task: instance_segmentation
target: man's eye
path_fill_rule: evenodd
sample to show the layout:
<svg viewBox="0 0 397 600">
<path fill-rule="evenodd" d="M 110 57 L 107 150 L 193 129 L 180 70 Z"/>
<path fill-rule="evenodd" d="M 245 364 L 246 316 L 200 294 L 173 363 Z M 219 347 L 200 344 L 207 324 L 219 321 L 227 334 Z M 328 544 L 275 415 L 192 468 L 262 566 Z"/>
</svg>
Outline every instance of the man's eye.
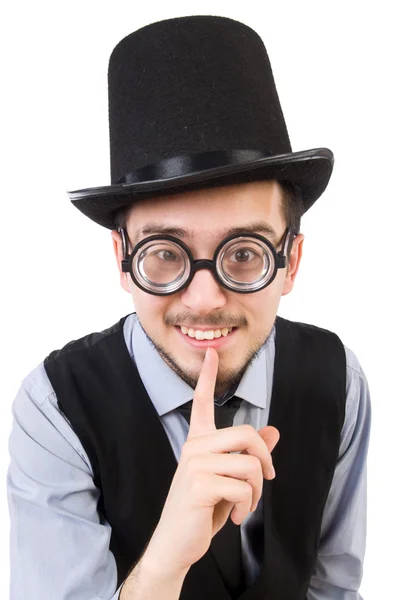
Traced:
<svg viewBox="0 0 397 600">
<path fill-rule="evenodd" d="M 241 263 L 250 261 L 258 257 L 256 253 L 251 250 L 247 249 L 240 249 L 234 253 L 230 259 L 234 262 L 241 262 Z"/>
<path fill-rule="evenodd" d="M 177 261 L 179 257 L 174 253 L 170 251 L 166 250 L 162 250 L 164 251 L 160 251 L 157 253 L 160 258 L 165 261 L 170 262 L 175 262 Z"/>
</svg>

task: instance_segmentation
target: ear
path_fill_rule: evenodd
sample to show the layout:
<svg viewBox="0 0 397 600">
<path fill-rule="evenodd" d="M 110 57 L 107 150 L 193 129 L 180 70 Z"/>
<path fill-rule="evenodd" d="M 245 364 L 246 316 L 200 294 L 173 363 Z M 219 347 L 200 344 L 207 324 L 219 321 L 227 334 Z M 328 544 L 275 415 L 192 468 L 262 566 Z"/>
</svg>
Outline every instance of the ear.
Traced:
<svg viewBox="0 0 397 600">
<path fill-rule="evenodd" d="M 119 271 L 120 279 L 120 284 L 124 290 L 131 294 L 129 274 L 122 271 L 121 266 L 121 262 L 123 258 L 122 243 L 121 237 L 117 230 L 112 230 L 111 235 L 113 239 L 113 246 Z"/>
<path fill-rule="evenodd" d="M 287 267 L 287 274 L 285 279 L 283 288 L 282 295 L 286 295 L 292 291 L 295 279 L 298 272 L 300 262 L 302 255 L 303 244 L 304 238 L 303 234 L 298 234 L 293 241 L 293 245 L 291 250 L 290 257 Z"/>
</svg>

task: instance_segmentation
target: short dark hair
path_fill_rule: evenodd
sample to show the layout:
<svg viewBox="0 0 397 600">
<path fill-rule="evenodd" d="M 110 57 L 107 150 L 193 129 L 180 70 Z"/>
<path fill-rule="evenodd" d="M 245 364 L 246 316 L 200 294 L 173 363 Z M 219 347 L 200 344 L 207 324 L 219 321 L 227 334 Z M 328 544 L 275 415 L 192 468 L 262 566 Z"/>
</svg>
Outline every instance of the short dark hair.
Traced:
<svg viewBox="0 0 397 600">
<path fill-rule="evenodd" d="M 282 212 L 286 225 L 286 227 L 296 234 L 300 233 L 301 217 L 304 211 L 300 188 L 294 183 L 287 181 L 278 181 L 282 192 Z M 131 203 L 116 212 L 114 220 L 115 224 L 115 228 L 126 228 L 129 213 L 131 209 Z M 292 235 L 287 250 L 287 256 L 289 257 L 291 251 L 293 240 Z"/>
<path fill-rule="evenodd" d="M 301 191 L 298 185 L 287 181 L 278 181 L 282 192 L 282 212 L 286 226 L 289 229 L 295 234 L 300 233 L 301 222 L 301 218 L 304 212 L 304 208 Z M 292 235 L 287 250 L 287 257 L 289 258 L 294 238 Z"/>
<path fill-rule="evenodd" d="M 129 204 L 117 210 L 114 215 L 114 229 L 124 229 L 126 228 L 129 212 L 132 208 L 132 204 Z"/>
</svg>

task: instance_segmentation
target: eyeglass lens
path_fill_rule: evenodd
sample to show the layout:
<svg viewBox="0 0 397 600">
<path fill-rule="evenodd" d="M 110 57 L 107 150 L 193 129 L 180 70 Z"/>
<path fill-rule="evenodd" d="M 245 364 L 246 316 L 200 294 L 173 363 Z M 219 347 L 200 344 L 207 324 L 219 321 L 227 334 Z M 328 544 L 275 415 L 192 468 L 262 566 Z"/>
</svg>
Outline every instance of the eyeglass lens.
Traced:
<svg viewBox="0 0 397 600">
<path fill-rule="evenodd" d="M 216 267 L 221 276 L 231 283 L 254 283 L 265 278 L 275 260 L 267 245 L 253 238 L 245 238 L 241 240 L 231 240 L 223 247 L 217 258 Z M 190 260 L 183 248 L 169 240 L 157 240 L 148 243 L 141 248 L 134 262 L 134 270 L 136 269 L 139 279 L 158 286 L 167 286 L 174 283 L 178 280 L 185 280 L 190 268 Z"/>
</svg>

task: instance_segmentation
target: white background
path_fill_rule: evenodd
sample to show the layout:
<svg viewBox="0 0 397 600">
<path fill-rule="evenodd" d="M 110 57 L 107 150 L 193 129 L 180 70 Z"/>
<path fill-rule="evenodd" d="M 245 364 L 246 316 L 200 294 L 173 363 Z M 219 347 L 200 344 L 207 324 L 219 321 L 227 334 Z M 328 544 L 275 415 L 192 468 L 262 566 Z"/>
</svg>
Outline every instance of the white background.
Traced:
<svg viewBox="0 0 397 600">
<path fill-rule="evenodd" d="M 8 512 L 5 489 L 12 402 L 22 378 L 52 350 L 84 334 L 107 327 L 132 310 L 130 298 L 120 287 L 109 231 L 91 222 L 71 205 L 64 191 L 109 184 L 107 101 L 107 61 L 113 47 L 124 36 L 146 24 L 165 18 L 195 14 L 217 14 L 243 21 L 260 33 L 268 50 L 294 151 L 326 146 L 335 152 L 335 169 L 327 191 L 304 218 L 302 230 L 306 235 L 304 258 L 294 292 L 282 301 L 280 315 L 333 329 L 357 355 L 369 380 L 372 396 L 373 420 L 369 459 L 367 552 L 361 593 L 366 600 L 391 599 L 394 595 L 396 519 L 395 465 L 396 373 L 396 284 L 395 280 L 396 160 L 396 45 L 393 2 L 268 2 L 168 1 L 160 8 L 154 3 L 74 1 L 62 2 L 10 2 L 1 19 L 1 238 L 2 397 L 0 423 L 1 514 L 0 598 L 8 598 Z"/>
</svg>

